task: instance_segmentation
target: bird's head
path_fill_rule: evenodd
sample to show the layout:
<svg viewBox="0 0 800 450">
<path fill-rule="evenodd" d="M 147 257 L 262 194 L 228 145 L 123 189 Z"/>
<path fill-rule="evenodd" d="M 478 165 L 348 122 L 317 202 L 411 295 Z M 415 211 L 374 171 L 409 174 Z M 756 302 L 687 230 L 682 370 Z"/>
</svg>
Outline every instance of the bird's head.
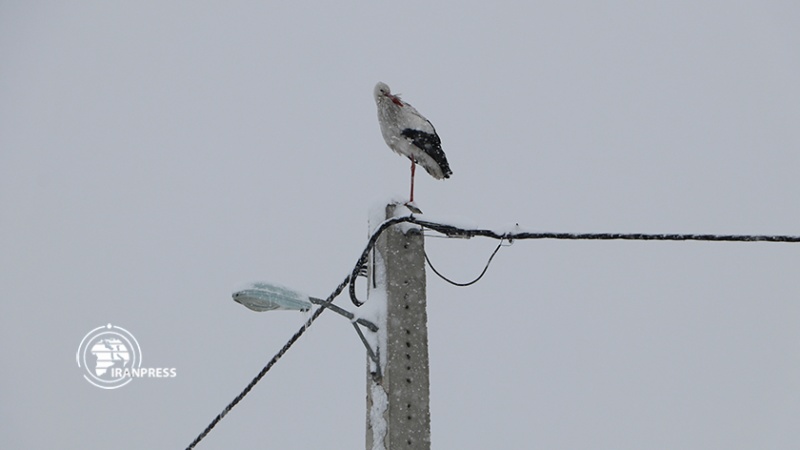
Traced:
<svg viewBox="0 0 800 450">
<path fill-rule="evenodd" d="M 382 82 L 378 82 L 374 89 L 374 95 L 377 102 L 380 102 L 386 98 L 392 101 L 395 105 L 403 107 L 403 104 L 399 97 L 399 96 L 392 94 L 389 86 Z"/>
</svg>

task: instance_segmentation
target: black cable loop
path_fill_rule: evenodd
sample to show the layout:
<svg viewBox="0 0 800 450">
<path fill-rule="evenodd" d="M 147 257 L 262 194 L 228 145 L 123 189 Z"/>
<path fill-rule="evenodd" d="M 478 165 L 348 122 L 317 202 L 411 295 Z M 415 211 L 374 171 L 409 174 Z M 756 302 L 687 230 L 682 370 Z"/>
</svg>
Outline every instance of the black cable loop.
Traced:
<svg viewBox="0 0 800 450">
<path fill-rule="evenodd" d="M 497 246 L 492 253 L 488 259 L 486 264 L 481 273 L 476 278 L 469 282 L 463 283 L 455 282 L 446 277 L 437 270 L 432 264 L 426 251 L 424 253 L 426 261 L 433 272 L 445 281 L 453 285 L 460 287 L 466 287 L 474 284 L 482 278 L 487 271 L 494 257 L 497 253 L 503 244 L 503 239 L 501 239 Z"/>
<path fill-rule="evenodd" d="M 352 303 L 358 307 L 362 306 L 365 302 L 358 300 L 355 288 L 356 279 L 359 271 L 359 268 L 366 265 L 370 252 L 376 243 L 381 234 L 393 225 L 406 222 L 414 223 L 417 219 L 412 216 L 402 216 L 386 220 L 374 231 L 353 270 L 350 276 L 349 287 L 349 293 Z"/>
</svg>

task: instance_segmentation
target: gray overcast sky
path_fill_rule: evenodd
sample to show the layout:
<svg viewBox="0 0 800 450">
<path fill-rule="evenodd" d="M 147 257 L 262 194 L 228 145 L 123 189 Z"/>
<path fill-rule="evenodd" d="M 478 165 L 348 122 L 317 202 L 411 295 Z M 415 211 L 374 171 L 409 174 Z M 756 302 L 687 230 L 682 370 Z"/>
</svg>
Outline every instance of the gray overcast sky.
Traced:
<svg viewBox="0 0 800 450">
<path fill-rule="evenodd" d="M 303 323 L 301 313 L 254 313 L 231 301 L 230 292 L 244 281 L 273 280 L 325 297 L 351 269 L 366 241 L 370 206 L 408 195 L 408 162 L 389 151 L 380 136 L 371 88 L 383 80 L 435 123 L 455 175 L 439 182 L 420 172 L 415 197 L 427 216 L 545 231 L 800 234 L 800 5 L 796 1 L 546 2 L 218 2 L 5 2 L 0 3 L 0 331 L 4 369 L 0 373 L 0 448 L 185 448 Z M 441 449 L 528 449 L 795 448 L 800 439 L 800 247 L 795 244 L 528 241 L 501 250 L 483 281 L 467 289 L 454 288 L 428 273 L 433 448 Z M 365 420 L 365 353 L 354 332 L 339 316 L 325 315 L 197 448 L 363 449 Z M 87 384 L 73 357 L 86 332 L 109 322 L 133 332 L 142 347 L 144 367 L 176 367 L 175 380 L 139 380 L 111 392 Z M 479 273 L 495 242 L 429 239 L 426 247 L 437 268 L 459 281 Z"/>
</svg>

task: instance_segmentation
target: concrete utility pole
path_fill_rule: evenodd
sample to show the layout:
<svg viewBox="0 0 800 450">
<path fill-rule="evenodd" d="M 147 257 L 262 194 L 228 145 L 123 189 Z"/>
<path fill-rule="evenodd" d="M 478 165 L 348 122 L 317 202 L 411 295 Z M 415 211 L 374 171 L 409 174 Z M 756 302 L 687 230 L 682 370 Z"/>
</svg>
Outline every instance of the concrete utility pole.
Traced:
<svg viewBox="0 0 800 450">
<path fill-rule="evenodd" d="M 368 358 L 367 383 L 367 427 L 366 446 L 367 450 L 430 449 L 429 364 L 428 350 L 424 240 L 421 230 L 415 227 L 405 228 L 401 225 L 388 228 L 378 240 L 370 264 L 369 291 L 368 302 L 386 300 L 386 313 L 378 327 L 387 334 L 384 342 L 378 342 L 379 359 L 385 362 L 380 379 L 370 371 L 370 362 Z M 386 219 L 393 218 L 396 205 L 391 204 L 386 207 Z M 369 224 L 373 229 L 378 224 Z M 385 288 L 385 293 L 376 291 Z"/>
</svg>

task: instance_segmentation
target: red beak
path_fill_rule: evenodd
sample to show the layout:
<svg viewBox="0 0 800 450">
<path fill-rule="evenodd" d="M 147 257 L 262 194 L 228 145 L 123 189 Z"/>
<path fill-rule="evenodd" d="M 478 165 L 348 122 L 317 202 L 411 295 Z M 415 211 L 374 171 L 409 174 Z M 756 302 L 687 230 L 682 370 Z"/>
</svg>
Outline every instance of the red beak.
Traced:
<svg viewBox="0 0 800 450">
<path fill-rule="evenodd" d="M 393 96 L 395 95 L 390 94 L 386 93 L 388 94 L 385 94 L 393 103 L 399 106 L 404 106 L 402 102 L 399 97 Z"/>
</svg>

